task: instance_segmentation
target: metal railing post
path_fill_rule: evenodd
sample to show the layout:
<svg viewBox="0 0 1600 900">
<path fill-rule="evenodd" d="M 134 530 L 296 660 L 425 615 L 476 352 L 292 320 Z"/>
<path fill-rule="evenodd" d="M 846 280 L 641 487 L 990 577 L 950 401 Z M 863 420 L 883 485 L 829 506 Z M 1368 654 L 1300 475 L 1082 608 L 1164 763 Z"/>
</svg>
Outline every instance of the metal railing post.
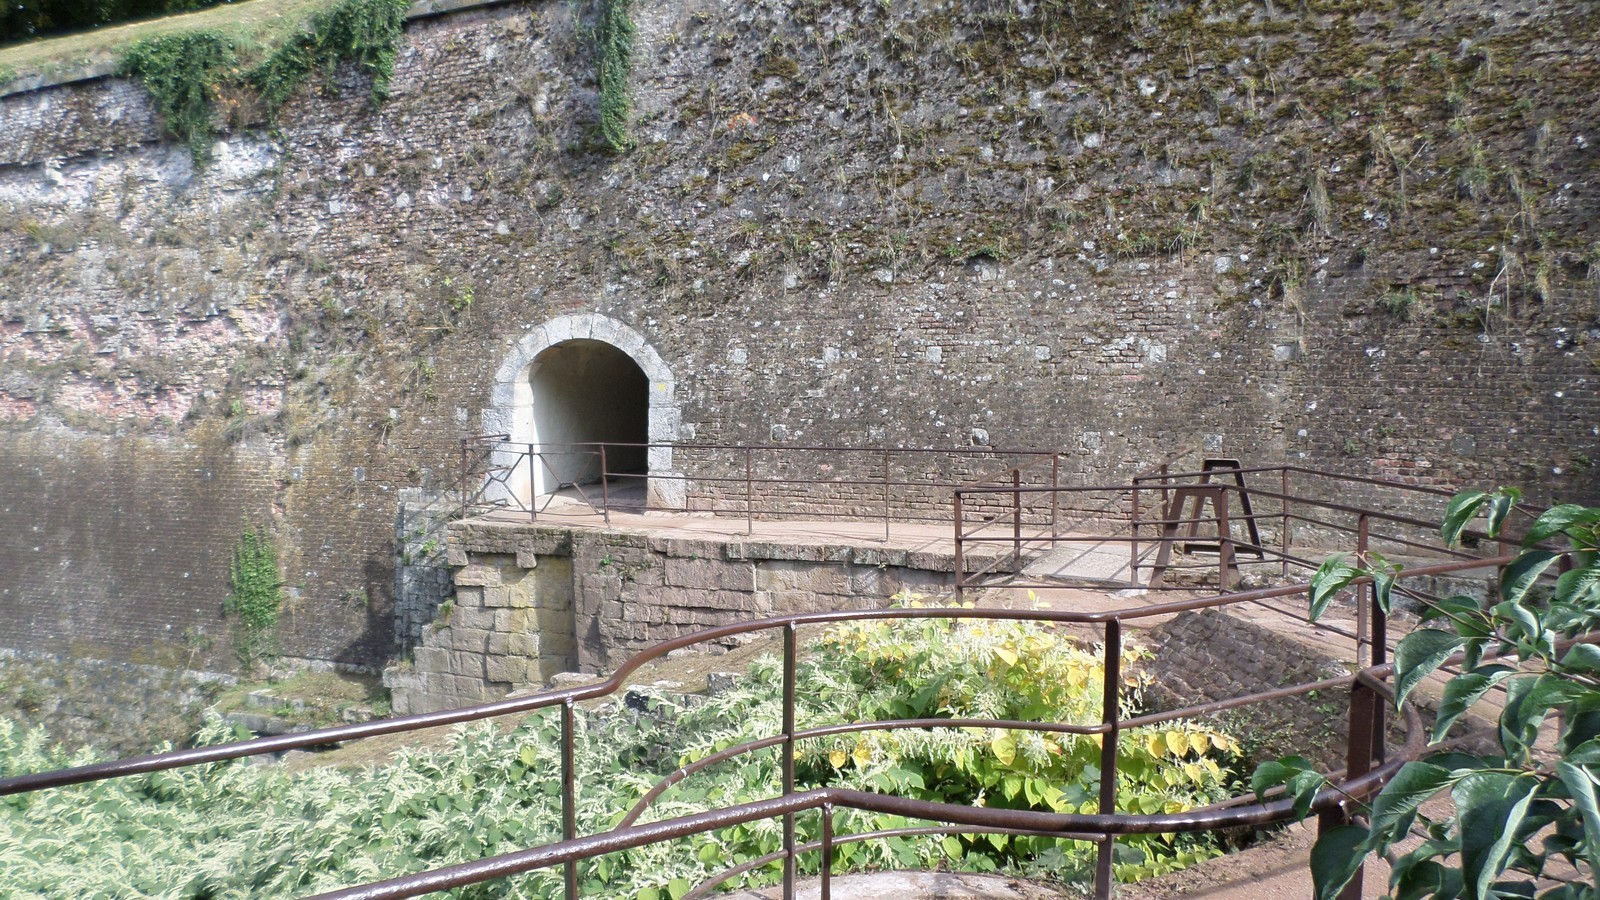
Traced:
<svg viewBox="0 0 1600 900">
<path fill-rule="evenodd" d="M 607 452 L 605 443 L 600 443 L 599 448 L 601 471 L 602 497 L 602 510 L 604 523 L 610 525 L 609 512 L 609 485 Z"/>
<path fill-rule="evenodd" d="M 821 809 L 821 825 L 820 896 L 819 900 L 831 900 L 831 871 L 833 863 L 833 804 L 824 803 Z"/>
<path fill-rule="evenodd" d="M 797 643 L 797 626 L 791 622 L 784 627 L 783 695 L 782 795 L 786 797 L 794 793 L 795 781 L 795 722 Z M 783 892 L 784 900 L 794 900 L 796 867 L 795 813 L 789 812 L 783 816 L 783 841 L 784 859 Z"/>
<path fill-rule="evenodd" d="M 576 836 L 576 786 L 574 754 L 574 701 L 568 698 L 561 707 L 562 827 L 563 840 L 573 840 Z M 567 861 L 563 866 L 565 898 L 575 900 L 578 896 L 577 861 Z"/>
<path fill-rule="evenodd" d="M 1052 453 L 1051 485 L 1051 531 L 1052 541 L 1051 548 L 1054 549 L 1055 543 L 1059 536 L 1058 527 L 1059 505 L 1059 481 L 1060 453 Z"/>
<path fill-rule="evenodd" d="M 1139 537 L 1140 517 L 1141 516 L 1139 482 L 1136 475 L 1132 481 L 1131 511 L 1130 524 L 1131 537 L 1130 546 L 1130 582 L 1138 584 Z"/>
<path fill-rule="evenodd" d="M 538 511 L 537 492 L 537 471 L 535 463 L 536 457 L 536 444 L 530 443 L 526 445 L 528 451 L 526 459 L 529 471 L 529 483 L 530 499 L 529 503 L 530 521 L 537 522 Z M 542 465 L 542 455 L 539 459 Z"/>
<path fill-rule="evenodd" d="M 1103 815 L 1116 813 L 1118 759 L 1121 650 L 1121 622 L 1113 619 L 1106 622 L 1106 629 L 1103 689 L 1103 723 L 1107 730 L 1102 733 L 1099 795 L 1097 812 Z M 1099 841 L 1095 870 L 1094 897 L 1098 900 L 1109 900 L 1114 886 L 1114 873 L 1113 869 L 1115 838 L 1107 833 Z"/>
<path fill-rule="evenodd" d="M 1232 495 L 1224 488 L 1219 486 L 1215 489 L 1213 506 L 1216 511 L 1219 536 L 1218 553 L 1219 579 L 1219 587 L 1222 592 L 1228 591 L 1234 581 L 1233 577 L 1237 572 L 1235 548 L 1231 533 L 1230 507 Z"/>
<path fill-rule="evenodd" d="M 1013 548 L 1014 552 L 1013 573 L 1020 573 L 1022 568 L 1022 512 L 1020 486 L 1020 468 L 1014 468 L 1012 472 L 1013 500 L 1014 505 L 1013 518 Z"/>
<path fill-rule="evenodd" d="M 1281 577 L 1287 578 L 1289 562 L 1288 555 L 1290 547 L 1289 488 L 1289 468 L 1285 465 L 1281 470 L 1280 511 L 1281 515 L 1280 542 L 1281 549 L 1280 558 Z"/>
<path fill-rule="evenodd" d="M 1375 728 L 1382 704 L 1374 691 L 1359 678 L 1352 681 L 1349 716 L 1349 737 L 1347 748 L 1346 781 L 1366 774 L 1371 769 L 1373 744 L 1382 740 L 1381 730 Z M 1319 835 L 1350 821 L 1349 800 L 1344 800 L 1338 805 L 1325 810 L 1318 815 Z M 1365 866 L 1357 869 L 1355 874 L 1338 896 L 1338 900 L 1360 900 Z"/>
<path fill-rule="evenodd" d="M 887 544 L 890 539 L 890 463 L 889 452 L 886 447 L 883 452 L 883 463 L 882 467 L 883 477 L 883 503 L 884 525 L 884 540 Z"/>
<path fill-rule="evenodd" d="M 1358 668 L 1364 668 L 1371 664 L 1373 650 L 1371 617 L 1373 593 L 1369 584 L 1359 584 L 1355 589 L 1355 599 L 1357 622 L 1356 632 L 1357 644 L 1356 660 Z M 1357 535 L 1357 566 L 1366 566 L 1370 528 L 1369 517 L 1364 513 L 1358 516 Z"/>
<path fill-rule="evenodd" d="M 955 595 L 958 604 L 964 601 L 964 592 L 965 580 L 963 547 L 964 536 L 963 510 L 961 493 L 958 488 L 953 494 L 954 543 Z"/>
<path fill-rule="evenodd" d="M 753 475 L 752 452 L 751 447 L 744 447 L 745 465 L 745 495 L 746 517 L 746 535 L 753 535 Z"/>
<path fill-rule="evenodd" d="M 1384 665 L 1388 662 L 1387 641 L 1387 612 L 1377 603 L 1375 586 L 1369 585 L 1365 589 L 1370 599 L 1370 625 L 1369 648 L 1372 666 Z M 1368 759 L 1380 762 L 1385 761 L 1386 753 L 1384 740 L 1388 704 L 1375 698 L 1371 704 L 1372 734 Z M 1368 541 L 1367 517 L 1363 516 L 1361 538 L 1364 544 Z"/>
</svg>

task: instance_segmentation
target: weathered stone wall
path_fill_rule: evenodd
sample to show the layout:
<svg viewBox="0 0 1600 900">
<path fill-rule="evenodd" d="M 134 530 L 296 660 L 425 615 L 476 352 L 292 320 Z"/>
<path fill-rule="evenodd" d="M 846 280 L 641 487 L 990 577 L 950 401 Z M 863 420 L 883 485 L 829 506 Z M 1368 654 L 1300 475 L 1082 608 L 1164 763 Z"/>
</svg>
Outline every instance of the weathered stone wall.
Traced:
<svg viewBox="0 0 1600 900">
<path fill-rule="evenodd" d="M 372 109 L 354 72 L 295 99 L 273 131 L 226 134 L 203 170 L 161 132 L 139 88 L 104 79 L 0 96 L 0 457 L 10 525 L 0 529 L 0 642 L 63 651 L 82 635 L 114 659 L 189 628 L 218 632 L 227 550 L 245 521 L 269 522 L 295 593 L 283 640 L 290 655 L 376 665 L 393 649 L 397 492 L 449 476 L 459 435 L 479 428 L 497 368 L 525 333 L 564 313 L 599 313 L 640 333 L 675 372 L 676 438 L 704 442 L 1068 448 L 1076 453 L 1067 477 L 1102 482 L 1187 443 L 1256 461 L 1281 458 L 1440 483 L 1523 483 L 1536 499 L 1598 500 L 1595 247 L 1600 210 L 1588 124 L 1600 86 L 1591 3 L 1211 3 L 837 4 L 807 0 L 730 4 L 675 0 L 637 7 L 635 151 L 613 155 L 597 143 L 593 59 L 571 5 L 505 3 L 411 23 L 387 104 Z"/>
<path fill-rule="evenodd" d="M 152 751 L 165 740 L 180 743 L 192 737 L 201 722 L 202 709 L 233 681 L 230 676 L 193 670 L 199 659 L 186 656 L 140 664 L 89 659 L 64 659 L 54 654 L 27 653 L 0 648 L 0 714 L 27 728 L 43 727 L 54 740 L 72 749 L 91 746 L 106 755 L 130 755 Z"/>
<path fill-rule="evenodd" d="M 387 675 L 396 712 L 418 712 L 498 699 L 515 690 L 541 686 L 560 671 L 609 672 L 641 649 L 702 629 L 776 615 L 880 605 L 899 591 L 948 592 L 953 586 L 954 561 L 950 554 L 889 548 L 691 537 L 619 529 L 605 530 L 468 521 L 451 526 L 449 557 L 455 565 L 456 596 L 423 632 L 410 660 Z"/>
<path fill-rule="evenodd" d="M 1168 710 L 1253 694 L 1342 675 L 1349 671 L 1349 665 L 1313 652 L 1304 645 L 1239 618 L 1215 611 L 1183 613 L 1151 631 L 1142 641 L 1153 655 L 1146 665 L 1154 680 L 1147 699 L 1155 709 Z M 1221 720 L 1240 740 L 1252 763 L 1294 754 L 1307 755 L 1330 768 L 1342 765 L 1348 735 L 1348 700 L 1343 691 L 1327 691 L 1262 702 L 1221 716 Z"/>
<path fill-rule="evenodd" d="M 434 621 L 440 606 L 454 594 L 454 585 L 446 554 L 449 522 L 459 514 L 461 500 L 458 492 L 408 488 L 400 490 L 395 530 L 399 553 L 395 576 L 394 597 L 395 643 L 403 650 L 413 647 L 421 641 L 423 628 Z M 362 602 L 370 604 L 371 598 L 363 595 Z"/>
</svg>

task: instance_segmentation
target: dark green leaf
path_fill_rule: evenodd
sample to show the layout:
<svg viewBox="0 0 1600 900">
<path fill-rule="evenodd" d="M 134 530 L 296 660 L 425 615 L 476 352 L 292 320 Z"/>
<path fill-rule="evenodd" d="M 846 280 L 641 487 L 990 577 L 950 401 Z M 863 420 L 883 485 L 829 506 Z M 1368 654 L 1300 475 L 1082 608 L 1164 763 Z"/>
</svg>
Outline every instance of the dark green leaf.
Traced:
<svg viewBox="0 0 1600 900">
<path fill-rule="evenodd" d="M 1538 518 L 1525 536 L 1524 543 L 1529 546 L 1567 532 L 1572 525 L 1588 524 L 1600 522 L 1600 508 L 1589 508 L 1574 504 L 1562 504 L 1550 508 Z"/>
<path fill-rule="evenodd" d="M 1469 596 L 1457 595 L 1436 602 L 1426 604 L 1419 615 L 1419 622 L 1425 623 L 1434 619 L 1443 617 L 1456 622 L 1465 621 L 1481 623 L 1483 615 L 1482 608 L 1479 601 Z M 1461 625 L 1457 625 L 1458 632 Z"/>
<path fill-rule="evenodd" d="M 1367 553 L 1367 572 L 1371 576 L 1374 590 L 1374 599 L 1379 608 L 1386 612 L 1390 611 L 1392 590 L 1400 567 L 1391 563 L 1379 553 Z"/>
<path fill-rule="evenodd" d="M 1501 581 L 1501 595 L 1507 602 L 1520 603 L 1540 576 L 1561 554 L 1549 551 L 1531 550 L 1523 553 L 1505 568 Z"/>
<path fill-rule="evenodd" d="M 1600 800 L 1597 800 L 1596 788 L 1593 776 L 1583 768 L 1566 761 L 1559 761 L 1556 766 L 1557 774 L 1581 816 L 1584 834 L 1584 853 L 1591 869 L 1600 871 Z"/>
<path fill-rule="evenodd" d="M 1459 635 L 1435 629 L 1418 629 L 1400 641 L 1395 650 L 1396 692 L 1396 707 L 1400 706 L 1409 694 L 1424 678 L 1435 670 L 1465 642 Z"/>
<path fill-rule="evenodd" d="M 1508 755 L 1517 756 L 1529 749 L 1537 738 L 1539 729 L 1550 709 L 1568 703 L 1582 689 L 1560 674 L 1545 673 L 1537 676 L 1519 676 L 1509 679 L 1505 704 L 1500 715 L 1500 736 L 1503 749 Z"/>
<path fill-rule="evenodd" d="M 1489 498 L 1489 493 L 1474 490 L 1458 493 L 1449 504 L 1441 525 L 1441 535 L 1447 546 L 1455 546 L 1459 541 L 1460 535 L 1467 523 L 1471 521 Z"/>
<path fill-rule="evenodd" d="M 1326 778 L 1320 771 L 1312 770 L 1299 773 L 1289 779 L 1286 785 L 1287 791 L 1295 797 L 1294 810 L 1297 819 L 1303 819 L 1310 815 L 1316 796 L 1327 782 Z"/>
<path fill-rule="evenodd" d="M 1557 751 L 1565 755 L 1568 761 L 1578 765 L 1600 765 L 1600 717 L 1600 696 L 1593 692 L 1587 692 L 1568 705 L 1564 712 L 1562 730 L 1557 743 Z"/>
<path fill-rule="evenodd" d="M 1600 599 L 1600 566 L 1588 566 L 1569 570 L 1558 577 L 1553 599 L 1588 610 L 1592 609 Z"/>
<path fill-rule="evenodd" d="M 1577 765 L 1593 767 L 1600 766 L 1600 740 L 1592 738 L 1586 741 L 1573 745 L 1569 748 L 1563 748 L 1567 762 Z"/>
<path fill-rule="evenodd" d="M 1433 740 L 1437 742 L 1443 739 L 1452 725 L 1475 703 L 1497 684 L 1516 670 L 1500 665 L 1488 665 L 1454 678 L 1445 686 L 1433 733 Z"/>
<path fill-rule="evenodd" d="M 1436 895 L 1443 883 L 1444 869 L 1438 862 L 1430 859 L 1415 860 L 1412 855 L 1406 855 L 1392 872 L 1391 884 L 1394 900 L 1419 900 Z"/>
<path fill-rule="evenodd" d="M 1590 673 L 1600 672 L 1600 645 L 1583 643 L 1573 645 L 1568 652 L 1560 661 L 1560 667 L 1571 672 Z"/>
<path fill-rule="evenodd" d="M 1515 488 L 1501 487 L 1490 497 L 1486 520 L 1486 528 L 1489 534 L 1496 537 L 1501 533 L 1504 523 L 1510 512 L 1521 496 L 1521 491 Z"/>
<path fill-rule="evenodd" d="M 1417 810 L 1423 802 L 1451 784 L 1455 779 L 1449 769 L 1427 762 L 1409 762 L 1404 765 L 1392 780 L 1373 801 L 1370 817 L 1373 846 L 1385 846 L 1401 838 Z"/>
<path fill-rule="evenodd" d="M 1305 758 L 1297 755 L 1276 760 L 1271 760 L 1261 763 L 1252 775 L 1251 785 L 1258 797 L 1263 797 L 1269 788 L 1284 784 L 1296 775 L 1308 771 L 1316 771 L 1315 765 Z"/>
<path fill-rule="evenodd" d="M 1346 554 L 1337 554 L 1325 561 L 1312 577 L 1309 597 L 1310 605 L 1310 616 L 1313 621 L 1318 620 L 1333 597 L 1362 574 L 1359 569 L 1349 563 Z"/>
<path fill-rule="evenodd" d="M 1461 861 L 1466 895 L 1474 900 L 1484 900 L 1507 863 L 1516 833 L 1539 784 L 1537 778 L 1494 772 L 1477 772 L 1462 778 L 1451 793 L 1459 812 L 1459 826 L 1461 833 Z"/>
<path fill-rule="evenodd" d="M 1314 883 L 1316 900 L 1333 900 L 1361 867 L 1368 854 L 1364 847 L 1368 837 L 1367 829 L 1354 825 L 1341 825 L 1322 833 L 1312 848 L 1310 859 L 1310 867 Z"/>
</svg>

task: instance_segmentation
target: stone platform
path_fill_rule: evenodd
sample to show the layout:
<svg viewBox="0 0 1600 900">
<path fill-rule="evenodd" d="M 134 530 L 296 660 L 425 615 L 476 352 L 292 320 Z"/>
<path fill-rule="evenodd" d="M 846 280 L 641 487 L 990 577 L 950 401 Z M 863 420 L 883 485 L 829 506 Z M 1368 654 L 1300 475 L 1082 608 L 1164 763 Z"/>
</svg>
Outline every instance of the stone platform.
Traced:
<svg viewBox="0 0 1600 900">
<path fill-rule="evenodd" d="M 880 606 L 902 589 L 933 594 L 952 591 L 955 581 L 955 548 L 948 524 L 891 522 L 886 534 L 883 522 L 745 520 L 686 514 L 612 512 L 609 524 L 586 506 L 568 503 L 549 506 L 534 522 L 525 514 L 499 514 L 458 521 L 448 528 L 447 555 L 454 572 L 455 596 L 426 628 L 409 664 L 388 674 L 396 714 L 423 712 L 501 699 L 512 691 L 543 685 L 558 672 L 607 672 L 641 649 L 705 628 L 790 613 Z M 967 556 L 969 570 L 1009 555 L 1009 545 L 990 544 Z"/>
</svg>

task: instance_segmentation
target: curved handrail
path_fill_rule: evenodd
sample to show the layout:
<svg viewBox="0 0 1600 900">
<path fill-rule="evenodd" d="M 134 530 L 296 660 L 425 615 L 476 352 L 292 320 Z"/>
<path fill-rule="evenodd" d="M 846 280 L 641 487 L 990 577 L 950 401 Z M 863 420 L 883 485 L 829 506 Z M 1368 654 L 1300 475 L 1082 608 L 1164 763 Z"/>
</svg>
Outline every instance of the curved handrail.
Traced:
<svg viewBox="0 0 1600 900">
<path fill-rule="evenodd" d="M 934 607 L 833 611 L 794 614 L 709 628 L 657 644 L 630 657 L 607 678 L 595 683 L 473 706 L 168 752 L 0 779 L 0 796 L 309 747 L 427 728 L 451 725 L 571 704 L 610 695 L 620 688 L 631 674 L 648 663 L 678 649 L 769 629 L 876 619 L 984 619 L 1092 625 L 1143 619 L 1304 593 L 1309 586 L 1297 584 L 1205 597 L 1186 598 L 1142 607 L 1091 612 Z M 1509 564 L 1516 555 L 1438 564 L 1404 570 L 1400 577 L 1424 576 Z"/>
</svg>

